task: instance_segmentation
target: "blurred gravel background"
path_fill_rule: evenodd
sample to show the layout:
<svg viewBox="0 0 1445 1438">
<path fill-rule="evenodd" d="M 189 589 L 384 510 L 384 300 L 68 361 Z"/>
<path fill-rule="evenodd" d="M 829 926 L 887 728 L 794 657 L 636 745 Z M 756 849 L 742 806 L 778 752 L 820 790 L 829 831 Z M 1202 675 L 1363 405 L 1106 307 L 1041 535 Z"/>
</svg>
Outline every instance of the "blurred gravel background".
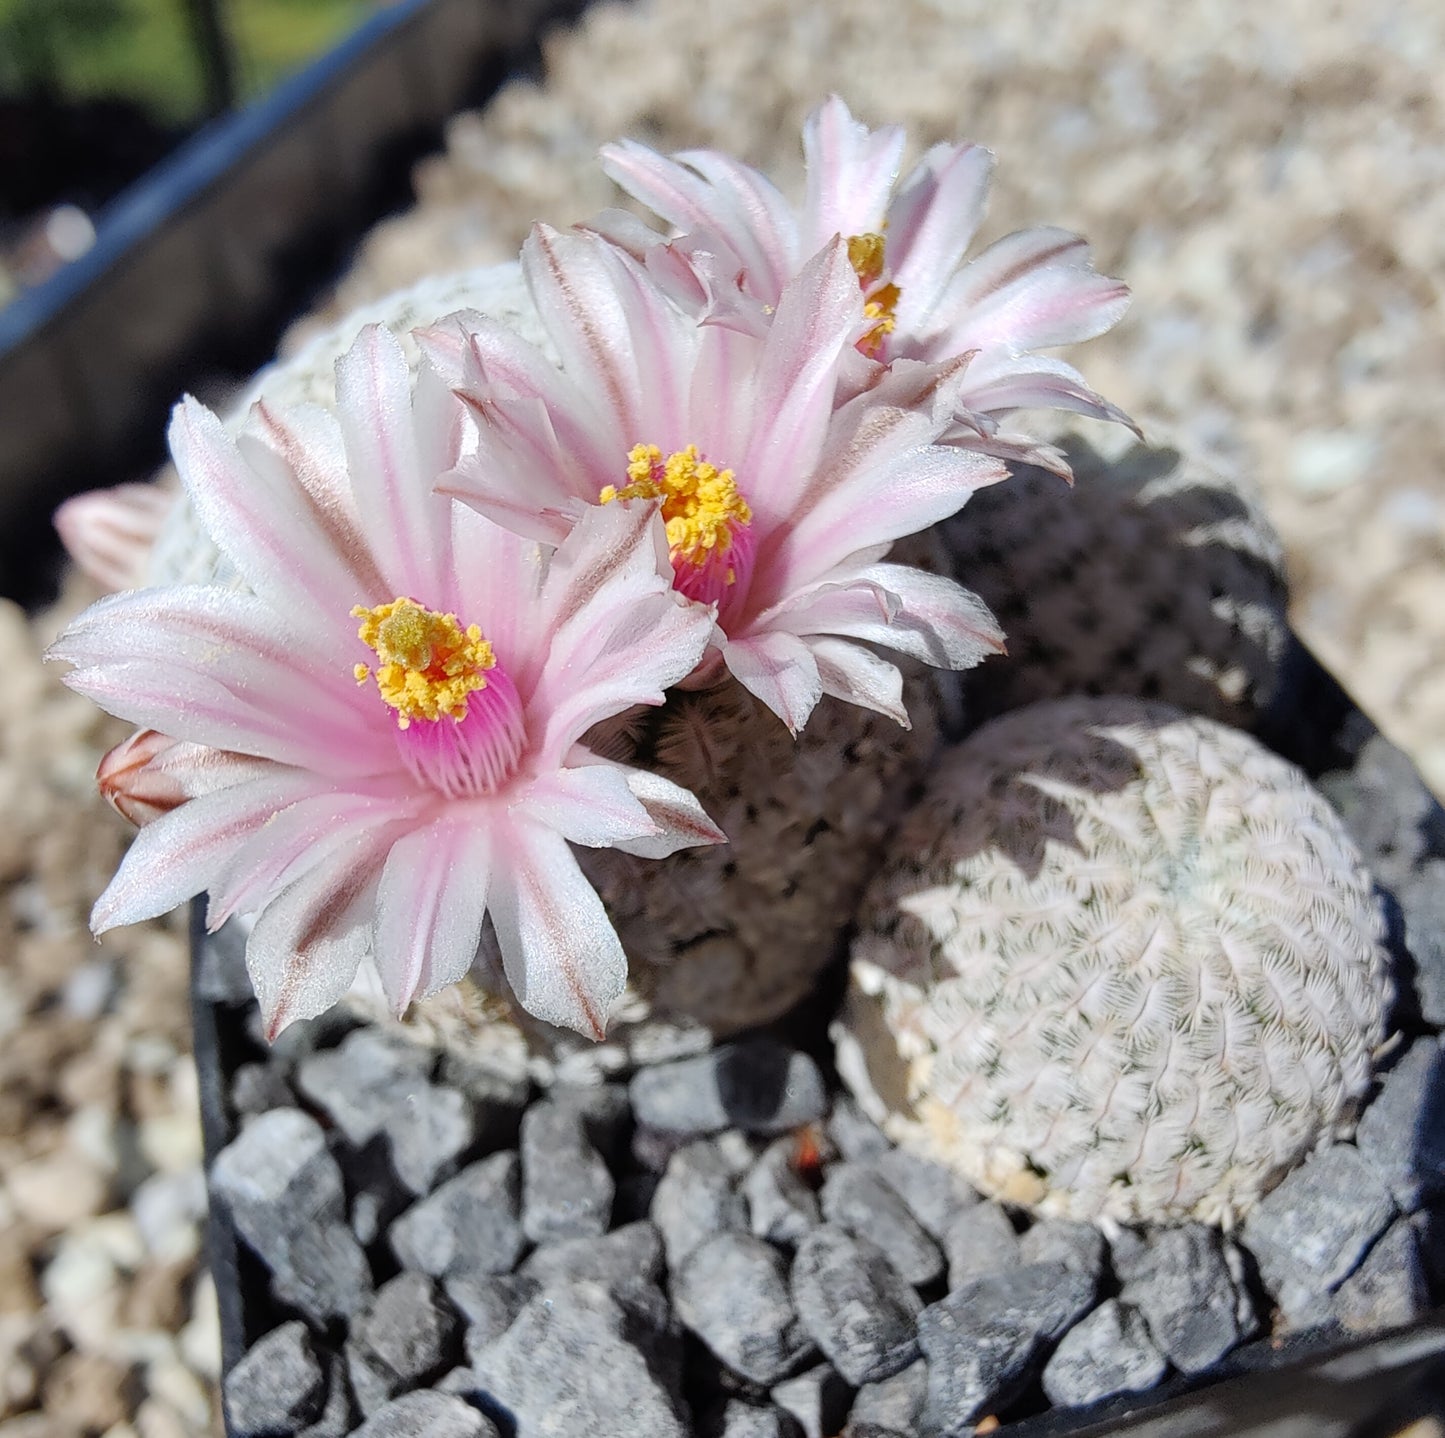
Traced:
<svg viewBox="0 0 1445 1438">
<path fill-rule="evenodd" d="M 438 269 L 511 257 L 534 217 L 564 225 L 618 199 L 593 159 L 601 141 L 627 134 L 662 148 L 719 145 L 767 168 L 791 191 L 801 184 L 798 126 L 822 93 L 837 89 L 869 123 L 904 122 L 916 145 L 966 137 L 992 146 L 1000 160 L 985 240 L 1029 224 L 1058 223 L 1089 235 L 1102 268 L 1133 286 L 1135 306 L 1115 333 L 1073 354 L 1092 384 L 1141 419 L 1166 421 L 1219 465 L 1255 479 L 1286 542 L 1298 630 L 1440 792 L 1445 786 L 1445 424 L 1439 404 L 1445 354 L 1440 297 L 1445 278 L 1445 10 L 1430 1 L 1221 0 L 1179 8 L 1146 1 L 738 0 L 709 14 L 687 0 L 600 5 L 548 45 L 545 82 L 513 83 L 484 112 L 457 117 L 445 151 L 417 168 L 418 208 L 377 228 L 320 319 Z M 85 916 L 123 849 L 127 833 L 93 798 L 94 762 L 124 731 L 63 690 L 37 657 L 59 624 L 92 596 L 76 578 L 54 612 L 34 618 L 0 602 L 0 1170 L 0 1438 L 162 1438 L 214 1432 L 215 1302 L 198 1263 L 204 1193 L 188 1036 L 184 934 L 178 919 L 90 940 Z"/>
</svg>

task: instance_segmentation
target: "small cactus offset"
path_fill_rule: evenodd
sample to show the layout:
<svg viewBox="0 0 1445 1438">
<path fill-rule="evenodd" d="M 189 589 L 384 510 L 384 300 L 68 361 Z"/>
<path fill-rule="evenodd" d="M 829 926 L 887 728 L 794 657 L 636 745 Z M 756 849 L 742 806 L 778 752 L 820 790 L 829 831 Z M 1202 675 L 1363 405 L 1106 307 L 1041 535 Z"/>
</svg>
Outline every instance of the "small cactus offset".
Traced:
<svg viewBox="0 0 1445 1438">
<path fill-rule="evenodd" d="M 1390 997 L 1380 909 L 1358 855 L 1334 813 L 1300 772 L 1243 733 L 1165 706 L 1128 699 L 1074 699 L 1038 704 L 992 722 L 947 755 L 867 894 L 853 950 L 848 1005 L 835 1031 L 843 1076 L 895 1138 L 947 1162 L 988 1194 L 1077 1220 L 1233 1222 L 1318 1144 L 1342 1133 L 1367 1091 Z"/>
<path fill-rule="evenodd" d="M 1282 544 L 1248 484 L 1222 476 L 1161 438 L 1122 446 L 1114 434 L 1107 452 L 1064 430 L 1058 441 L 1077 480 L 1071 489 L 1052 471 L 1020 464 L 1008 482 L 979 491 L 964 510 L 937 527 L 954 574 L 976 591 L 995 613 L 1008 639 L 1008 657 L 992 659 L 970 681 L 971 710 L 977 715 L 998 714 L 1025 704 L 1072 694 L 1120 694 L 1165 702 L 1242 727 L 1251 727 L 1273 697 L 1288 633 Z"/>
</svg>

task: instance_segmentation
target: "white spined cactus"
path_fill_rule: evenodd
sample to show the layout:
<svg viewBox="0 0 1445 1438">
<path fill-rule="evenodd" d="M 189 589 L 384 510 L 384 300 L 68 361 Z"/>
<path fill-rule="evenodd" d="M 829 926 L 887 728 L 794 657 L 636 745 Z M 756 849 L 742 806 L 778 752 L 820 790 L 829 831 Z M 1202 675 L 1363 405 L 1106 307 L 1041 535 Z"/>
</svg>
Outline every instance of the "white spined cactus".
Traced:
<svg viewBox="0 0 1445 1438">
<path fill-rule="evenodd" d="M 986 1193 L 1046 1214 L 1116 1222 L 1200 1220 L 1230 1225 L 1315 1147 L 1346 1132 L 1367 1089 L 1391 994 L 1379 905 L 1357 852 L 1334 813 L 1301 773 L 1244 733 L 1163 705 L 1113 697 L 1042 702 L 994 721 L 950 751 L 894 843 L 892 860 L 869 887 L 852 951 L 849 999 L 835 1031 L 843 1077 L 894 1139 L 948 1163 Z"/>
</svg>

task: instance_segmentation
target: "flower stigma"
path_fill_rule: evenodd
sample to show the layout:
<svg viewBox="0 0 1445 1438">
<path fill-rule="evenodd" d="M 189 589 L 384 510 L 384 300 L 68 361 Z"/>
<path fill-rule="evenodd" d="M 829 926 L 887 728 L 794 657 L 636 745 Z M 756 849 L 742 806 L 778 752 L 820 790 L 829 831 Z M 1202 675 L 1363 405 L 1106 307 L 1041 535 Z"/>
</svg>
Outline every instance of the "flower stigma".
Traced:
<svg viewBox="0 0 1445 1438">
<path fill-rule="evenodd" d="M 497 664 L 493 650 L 475 623 L 463 630 L 456 616 L 429 610 L 407 598 L 401 596 L 390 603 L 370 608 L 355 606 L 350 615 L 362 621 L 357 636 L 375 652 L 380 663 L 375 668 L 357 663 L 353 672 L 359 685 L 373 678 L 384 701 L 397 712 L 398 728 L 407 729 L 415 718 L 436 721 L 443 716 L 459 722 L 468 714 L 468 695 L 487 686 L 486 672 Z"/>
<path fill-rule="evenodd" d="M 896 329 L 896 308 L 902 292 L 892 280 L 881 284 L 885 273 L 885 238 L 881 233 L 869 232 L 849 237 L 847 241 L 848 258 L 856 274 L 865 297 L 864 314 L 873 323 L 857 347 L 872 358 L 881 350 L 884 337 Z"/>
<path fill-rule="evenodd" d="M 706 602 L 719 601 L 751 561 L 751 509 L 738 487 L 732 469 L 719 469 L 700 455 L 695 444 L 665 456 L 657 445 L 636 444 L 628 453 L 627 486 L 605 486 L 598 497 L 601 504 L 633 499 L 659 499 L 677 588 L 691 598 Z"/>
</svg>

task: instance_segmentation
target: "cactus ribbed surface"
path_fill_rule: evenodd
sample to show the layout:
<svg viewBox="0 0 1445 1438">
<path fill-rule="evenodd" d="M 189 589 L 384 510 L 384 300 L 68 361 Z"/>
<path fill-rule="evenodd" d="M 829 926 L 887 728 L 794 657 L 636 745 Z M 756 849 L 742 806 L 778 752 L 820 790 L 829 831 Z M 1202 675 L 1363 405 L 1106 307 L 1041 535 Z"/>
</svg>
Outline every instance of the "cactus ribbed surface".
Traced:
<svg viewBox="0 0 1445 1438">
<path fill-rule="evenodd" d="M 1216 473 L 1161 438 L 1131 445 L 1102 453 L 1075 433 L 1058 439 L 1077 477 L 1071 489 L 1055 473 L 1019 465 L 1008 482 L 980 490 L 960 513 L 937 527 L 951 558 L 948 571 L 988 603 L 1008 638 L 1008 657 L 991 659 L 969 683 L 974 714 L 994 715 L 1027 703 L 1075 694 L 1120 694 L 1165 702 L 1247 728 L 1273 697 L 1288 633 L 1282 545 L 1249 485 Z"/>
<path fill-rule="evenodd" d="M 1301 773 L 1244 733 L 1168 707 L 1130 699 L 1071 699 L 1034 705 L 992 722 L 945 756 L 866 896 L 852 956 L 848 1006 L 837 1027 L 840 1070 L 896 1139 L 946 1161 L 984 1191 L 1043 1212 L 1084 1219 L 1233 1221 L 1317 1145 L 1344 1132 L 1368 1087 L 1390 995 L 1381 914 L 1367 873 L 1335 814 Z"/>
</svg>

